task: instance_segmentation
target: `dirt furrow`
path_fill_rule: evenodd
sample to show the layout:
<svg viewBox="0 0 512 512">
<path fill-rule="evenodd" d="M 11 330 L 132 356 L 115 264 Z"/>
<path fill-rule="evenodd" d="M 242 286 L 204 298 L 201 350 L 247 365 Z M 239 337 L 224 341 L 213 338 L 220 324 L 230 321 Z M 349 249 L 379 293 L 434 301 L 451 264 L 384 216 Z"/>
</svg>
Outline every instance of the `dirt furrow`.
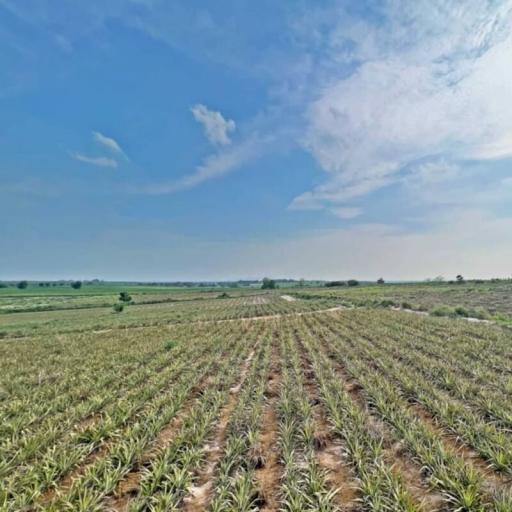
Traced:
<svg viewBox="0 0 512 512">
<path fill-rule="evenodd" d="M 333 502 L 344 511 L 356 511 L 359 507 L 359 482 L 347 459 L 346 453 L 342 444 L 336 441 L 332 433 L 332 428 L 327 418 L 327 413 L 320 400 L 314 372 L 304 352 L 301 352 L 301 360 L 304 376 L 304 387 L 309 400 L 313 408 L 315 427 L 314 441 L 315 445 L 315 458 L 320 467 L 326 472 L 326 481 L 332 491 L 337 491 Z"/>
<path fill-rule="evenodd" d="M 215 431 L 214 435 L 210 442 L 203 448 L 206 461 L 202 468 L 195 476 L 195 484 L 189 491 L 189 495 L 184 498 L 183 502 L 184 504 L 183 509 L 188 512 L 196 512 L 205 510 L 211 498 L 215 469 L 222 455 L 223 449 L 225 444 L 227 427 L 232 414 L 236 406 L 241 389 L 247 377 L 248 372 L 255 353 L 255 348 L 245 361 L 240 374 L 240 378 L 237 385 L 230 388 L 230 396 L 228 401 L 222 410 Z"/>
<path fill-rule="evenodd" d="M 276 409 L 279 397 L 281 382 L 281 365 L 279 353 L 275 344 L 275 338 L 272 352 L 271 367 L 265 394 L 267 401 L 262 418 L 258 443 L 250 455 L 255 469 L 256 486 L 260 499 L 259 510 L 266 512 L 276 512 L 280 510 L 279 493 L 279 484 L 282 472 L 282 466 L 280 461 L 278 441 L 279 427 Z"/>
</svg>

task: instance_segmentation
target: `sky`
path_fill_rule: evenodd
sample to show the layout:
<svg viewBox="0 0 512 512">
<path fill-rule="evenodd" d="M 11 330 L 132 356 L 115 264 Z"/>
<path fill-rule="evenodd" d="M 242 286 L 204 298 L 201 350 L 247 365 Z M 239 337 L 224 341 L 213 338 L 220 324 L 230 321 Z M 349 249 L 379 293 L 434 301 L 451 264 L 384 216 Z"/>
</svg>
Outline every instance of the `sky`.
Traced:
<svg viewBox="0 0 512 512">
<path fill-rule="evenodd" d="M 183 0 L 61 0 L 0 0 L 0 279 L 222 280 L 270 277 L 333 279 L 423 279 L 436 276 L 507 277 L 512 276 L 512 0 L 346 0 L 219 1 Z"/>
</svg>

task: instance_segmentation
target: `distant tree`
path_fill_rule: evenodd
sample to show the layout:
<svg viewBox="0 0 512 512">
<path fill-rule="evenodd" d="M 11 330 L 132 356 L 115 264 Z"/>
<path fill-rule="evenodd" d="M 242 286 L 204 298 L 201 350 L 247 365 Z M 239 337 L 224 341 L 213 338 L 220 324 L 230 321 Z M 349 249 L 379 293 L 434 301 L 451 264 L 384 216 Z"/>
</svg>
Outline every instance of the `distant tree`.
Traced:
<svg viewBox="0 0 512 512">
<path fill-rule="evenodd" d="M 344 281 L 329 281 L 331 282 L 326 282 L 324 286 L 327 287 L 340 287 L 345 286 L 348 284 Z"/>
<path fill-rule="evenodd" d="M 82 284 L 82 282 L 80 281 L 73 281 L 70 286 L 74 289 L 78 290 L 79 289 L 81 288 Z"/>
<path fill-rule="evenodd" d="M 20 281 L 17 285 L 17 288 L 20 289 L 26 289 L 28 286 L 28 282 L 26 280 L 22 280 L 24 281 Z"/>
<path fill-rule="evenodd" d="M 44 287 L 45 285 L 45 283 L 41 282 L 37 285 L 40 287 Z"/>
<path fill-rule="evenodd" d="M 276 284 L 274 280 L 266 277 L 264 279 L 263 277 L 261 289 L 274 289 L 276 288 Z"/>
<path fill-rule="evenodd" d="M 464 283 L 464 277 L 460 274 L 456 276 L 456 281 L 459 285 L 460 284 Z"/>
<path fill-rule="evenodd" d="M 6 288 L 9 286 L 5 283 L 1 283 L 0 281 L 0 288 Z"/>
<path fill-rule="evenodd" d="M 299 281 L 298 286 L 302 288 L 303 287 L 304 287 L 305 282 L 304 278 L 303 278 L 299 279 Z"/>
<path fill-rule="evenodd" d="M 377 284 L 380 284 L 381 285 L 385 283 L 384 279 L 381 277 L 377 280 Z"/>
<path fill-rule="evenodd" d="M 132 299 L 132 297 L 128 294 L 129 293 L 124 291 L 119 293 L 119 301 L 126 303 L 130 302 Z"/>
<path fill-rule="evenodd" d="M 353 286 L 357 286 L 359 285 L 359 281 L 358 281 L 354 279 L 351 279 L 347 281 L 347 285 L 352 287 Z"/>
</svg>

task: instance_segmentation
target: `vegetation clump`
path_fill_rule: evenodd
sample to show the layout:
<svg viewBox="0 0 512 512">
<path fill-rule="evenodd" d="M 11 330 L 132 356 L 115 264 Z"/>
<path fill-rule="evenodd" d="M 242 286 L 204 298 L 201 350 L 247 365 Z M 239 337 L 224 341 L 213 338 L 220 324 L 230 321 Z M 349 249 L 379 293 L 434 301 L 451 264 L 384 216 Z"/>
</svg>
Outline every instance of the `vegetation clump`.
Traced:
<svg viewBox="0 0 512 512">
<path fill-rule="evenodd" d="M 166 341 L 164 348 L 166 351 L 169 351 L 175 348 L 177 345 L 176 341 L 170 340 Z"/>
<path fill-rule="evenodd" d="M 119 295 L 119 301 L 126 303 L 128 303 L 132 301 L 132 298 L 127 291 L 121 291 Z"/>
<path fill-rule="evenodd" d="M 123 312 L 124 308 L 124 304 L 119 303 L 115 303 L 113 307 L 115 313 L 119 313 Z"/>
<path fill-rule="evenodd" d="M 276 282 L 274 280 L 267 277 L 265 277 L 264 279 L 263 277 L 261 289 L 273 289 L 277 288 Z"/>
</svg>

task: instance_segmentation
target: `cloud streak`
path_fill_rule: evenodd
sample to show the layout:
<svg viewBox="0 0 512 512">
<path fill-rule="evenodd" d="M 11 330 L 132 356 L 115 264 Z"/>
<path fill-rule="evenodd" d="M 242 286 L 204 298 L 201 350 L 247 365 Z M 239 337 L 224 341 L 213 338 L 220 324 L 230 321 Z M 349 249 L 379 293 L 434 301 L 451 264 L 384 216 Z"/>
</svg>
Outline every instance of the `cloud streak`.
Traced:
<svg viewBox="0 0 512 512">
<path fill-rule="evenodd" d="M 108 137 L 97 131 L 93 131 L 92 133 L 94 141 L 108 150 L 113 153 L 123 156 L 128 161 L 128 157 L 115 139 Z"/>
<path fill-rule="evenodd" d="M 199 185 L 206 181 L 223 176 L 235 171 L 244 164 L 260 156 L 264 151 L 265 146 L 269 143 L 269 139 L 261 139 L 257 137 L 253 137 L 239 144 L 209 156 L 192 173 L 181 178 L 175 181 L 158 184 L 153 184 L 142 188 L 143 193 L 156 195 L 165 194 L 170 194 L 190 189 Z"/>
<path fill-rule="evenodd" d="M 114 159 L 109 157 L 101 156 L 95 157 L 87 156 L 77 152 L 69 152 L 70 156 L 76 160 L 82 162 L 100 167 L 110 168 L 114 169 L 118 167 L 118 162 Z"/>
</svg>

